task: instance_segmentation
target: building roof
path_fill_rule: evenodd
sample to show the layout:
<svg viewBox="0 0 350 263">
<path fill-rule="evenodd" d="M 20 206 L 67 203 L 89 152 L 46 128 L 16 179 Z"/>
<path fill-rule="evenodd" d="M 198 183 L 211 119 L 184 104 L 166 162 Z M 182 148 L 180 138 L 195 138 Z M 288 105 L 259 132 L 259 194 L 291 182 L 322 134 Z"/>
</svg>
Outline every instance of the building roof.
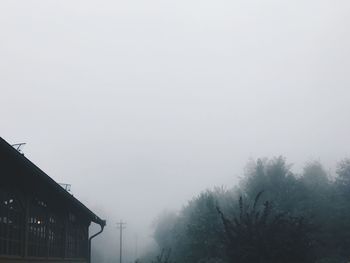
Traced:
<svg viewBox="0 0 350 263">
<path fill-rule="evenodd" d="M 8 162 L 9 160 L 17 166 L 21 166 L 27 173 L 24 175 L 19 172 L 19 176 L 30 176 L 32 179 L 39 180 L 44 187 L 52 194 L 58 199 L 63 200 L 72 205 L 76 209 L 77 209 L 89 219 L 89 220 L 102 226 L 106 226 L 106 221 L 102 219 L 95 214 L 90 210 L 82 203 L 71 194 L 62 187 L 43 171 L 28 159 L 21 153 L 0 137 L 0 163 L 2 168 L 1 161 Z"/>
</svg>

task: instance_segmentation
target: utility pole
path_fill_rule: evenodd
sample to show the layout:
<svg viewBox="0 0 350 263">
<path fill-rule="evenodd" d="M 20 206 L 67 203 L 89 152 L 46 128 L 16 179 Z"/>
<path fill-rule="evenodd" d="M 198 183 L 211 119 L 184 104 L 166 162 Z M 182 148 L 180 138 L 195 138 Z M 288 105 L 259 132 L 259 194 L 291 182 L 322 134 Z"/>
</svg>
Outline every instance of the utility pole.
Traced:
<svg viewBox="0 0 350 263">
<path fill-rule="evenodd" d="M 138 236 L 139 235 L 135 234 L 135 257 L 134 262 L 135 260 L 135 263 L 138 258 Z"/>
<path fill-rule="evenodd" d="M 124 228 L 125 230 L 126 226 L 125 227 L 126 223 L 121 220 L 118 224 L 117 222 L 117 228 L 119 229 L 120 233 L 120 262 L 118 263 L 122 263 L 122 233 Z"/>
</svg>

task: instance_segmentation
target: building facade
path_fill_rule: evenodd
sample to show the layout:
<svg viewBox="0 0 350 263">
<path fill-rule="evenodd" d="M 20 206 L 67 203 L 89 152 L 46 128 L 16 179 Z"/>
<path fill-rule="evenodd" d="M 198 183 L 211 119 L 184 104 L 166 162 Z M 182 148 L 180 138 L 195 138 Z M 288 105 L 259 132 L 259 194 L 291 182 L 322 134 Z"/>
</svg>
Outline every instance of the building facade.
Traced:
<svg viewBox="0 0 350 263">
<path fill-rule="evenodd" d="M 91 240 L 95 235 L 89 237 L 89 227 L 92 222 L 101 226 L 101 230 L 98 234 L 102 232 L 106 223 L 47 175 L 24 156 L 0 137 L 0 263 L 7 262 L 11 263 L 20 262 L 29 262 L 33 263 L 40 262 L 90 262 Z"/>
</svg>

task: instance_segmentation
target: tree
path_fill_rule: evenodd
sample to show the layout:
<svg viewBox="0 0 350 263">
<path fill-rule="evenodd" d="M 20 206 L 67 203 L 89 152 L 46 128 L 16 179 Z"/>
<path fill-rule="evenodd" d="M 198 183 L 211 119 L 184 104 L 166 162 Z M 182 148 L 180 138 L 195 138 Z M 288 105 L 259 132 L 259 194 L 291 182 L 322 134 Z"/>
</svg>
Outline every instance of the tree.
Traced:
<svg viewBox="0 0 350 263">
<path fill-rule="evenodd" d="M 350 159 L 345 159 L 338 163 L 338 166 L 336 172 L 338 177 L 337 178 L 337 182 L 339 186 L 345 193 L 349 194 L 350 192 Z"/>
<path fill-rule="evenodd" d="M 294 213 L 297 209 L 296 204 L 303 199 L 299 192 L 300 184 L 291 171 L 291 165 L 286 162 L 285 158 L 281 156 L 270 160 L 266 159 L 264 160 L 258 159 L 254 166 L 251 163 L 250 169 L 243 180 L 244 180 L 242 190 L 246 198 L 252 202 L 260 191 L 265 191 L 264 198 L 267 200 L 274 200 L 274 205 L 277 210 L 287 212 Z"/>
<path fill-rule="evenodd" d="M 265 263 L 310 263 L 315 262 L 312 252 L 311 241 L 309 237 L 311 229 L 306 219 L 302 217 L 294 217 L 288 216 L 284 213 L 276 213 L 273 208 L 271 202 L 267 201 L 260 207 L 259 200 L 263 192 L 258 193 L 252 206 L 245 204 L 241 196 L 239 200 L 239 216 L 234 215 L 230 220 L 217 206 L 217 210 L 221 217 L 225 232 L 225 244 L 228 260 L 233 263 L 250 263 L 254 262 Z"/>
</svg>

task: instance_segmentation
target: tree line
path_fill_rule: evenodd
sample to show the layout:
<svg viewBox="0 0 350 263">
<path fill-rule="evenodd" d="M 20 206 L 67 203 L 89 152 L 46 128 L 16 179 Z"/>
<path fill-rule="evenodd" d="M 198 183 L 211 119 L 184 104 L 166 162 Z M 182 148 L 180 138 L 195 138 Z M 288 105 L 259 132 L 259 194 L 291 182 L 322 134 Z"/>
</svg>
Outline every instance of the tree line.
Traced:
<svg viewBox="0 0 350 263">
<path fill-rule="evenodd" d="M 313 162 L 306 164 L 301 174 L 296 174 L 291 171 L 291 167 L 282 156 L 271 159 L 261 159 L 250 163 L 238 186 L 231 189 L 219 188 L 204 191 L 187 203 L 179 213 L 166 212 L 158 218 L 154 233 L 154 237 L 159 249 L 141 258 L 138 262 L 171 263 L 304 263 L 348 263 L 350 258 L 350 160 L 343 160 L 338 164 L 335 175 L 328 174 L 320 162 Z"/>
</svg>

